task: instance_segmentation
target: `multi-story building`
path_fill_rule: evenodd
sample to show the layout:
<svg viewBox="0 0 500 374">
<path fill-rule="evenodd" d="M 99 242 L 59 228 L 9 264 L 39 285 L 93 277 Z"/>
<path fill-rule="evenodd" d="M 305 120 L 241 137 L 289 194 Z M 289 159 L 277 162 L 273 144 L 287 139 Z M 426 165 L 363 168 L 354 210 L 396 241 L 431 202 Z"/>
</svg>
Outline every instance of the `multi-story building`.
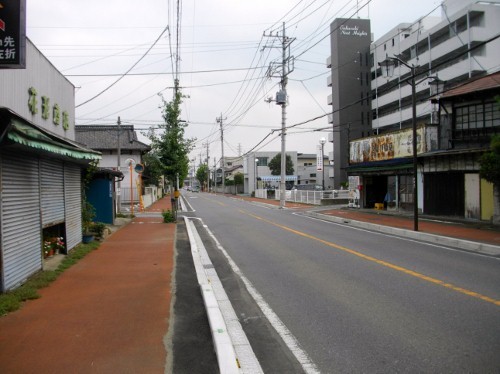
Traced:
<svg viewBox="0 0 500 374">
<path fill-rule="evenodd" d="M 324 170 L 318 170 L 318 155 L 314 154 L 305 154 L 299 153 L 297 157 L 297 165 L 296 169 L 297 179 L 297 183 L 296 187 L 299 189 L 318 189 L 323 187 L 323 176 L 325 189 L 333 189 L 333 178 L 330 178 L 332 166 L 329 163 L 328 156 L 324 155 L 323 158 L 323 166 Z"/>
<path fill-rule="evenodd" d="M 472 139 L 468 146 L 455 140 L 458 133 L 461 137 L 465 132 L 456 131 L 450 118 L 459 118 L 458 112 L 448 106 L 439 106 L 439 98 L 431 90 L 430 83 L 437 78 L 445 83 L 444 98 L 450 89 L 499 70 L 500 44 L 498 21 L 500 17 L 500 1 L 448 0 L 441 4 L 441 17 L 423 17 L 412 23 L 401 23 L 371 44 L 369 61 L 371 86 L 370 104 L 372 109 L 371 118 L 371 132 L 363 134 L 357 139 L 349 138 L 350 148 L 349 154 L 340 154 L 340 158 L 349 157 L 349 166 L 345 167 L 349 176 L 358 177 L 363 207 L 371 207 L 388 199 L 387 204 L 391 209 L 413 209 L 415 202 L 422 213 L 457 215 L 472 218 L 479 218 L 478 209 L 473 213 L 466 209 L 444 211 L 439 206 L 439 197 L 431 192 L 451 174 L 471 191 L 477 178 L 479 156 L 487 147 L 487 136 Z M 413 175 L 414 162 L 412 148 L 413 98 L 416 102 L 417 152 L 417 175 Z M 395 74 L 389 78 L 384 77 L 379 64 L 389 58 L 396 62 Z M 464 207 L 464 189 L 459 188 L 458 199 Z M 473 118 L 476 114 L 467 112 L 467 121 L 478 122 Z M 485 107 L 475 107 L 478 113 L 486 113 Z M 461 99 L 459 95 L 455 95 L 454 106 Z M 413 92 L 412 75 L 415 79 L 415 96 Z M 418 188 L 418 196 L 414 196 L 415 182 Z M 460 160 L 473 164 L 463 166 Z M 452 168 L 450 159 L 457 163 Z M 359 89 L 358 95 L 363 95 L 363 89 Z M 484 95 L 479 100 L 486 100 Z M 446 114 L 446 110 L 454 111 Z M 339 157 L 335 151 L 335 158 Z"/>
<path fill-rule="evenodd" d="M 499 68 L 500 54 L 500 38 L 498 38 L 500 14 L 500 1 L 447 0 L 441 6 L 442 17 L 424 17 L 412 23 L 401 23 L 373 43 L 370 48 L 372 127 L 377 132 L 404 128 L 411 125 L 412 117 L 412 89 L 408 79 L 412 73 L 409 68 L 401 64 L 397 66 L 394 76 L 389 79 L 383 77 L 379 63 L 390 57 L 397 57 L 416 68 L 417 75 L 416 94 L 418 123 L 432 123 L 432 105 L 429 99 L 431 95 L 428 76 L 434 76 L 445 82 L 447 88 L 476 76 L 492 72 Z"/>
<path fill-rule="evenodd" d="M 327 79 L 328 86 L 332 88 L 332 92 L 328 97 L 328 104 L 332 106 L 332 114 L 327 118 L 332 126 L 329 142 L 333 142 L 333 184 L 335 189 L 339 189 L 342 183 L 347 181 L 348 152 L 349 140 L 366 136 L 372 134 L 371 121 L 370 98 L 371 85 L 370 72 L 370 44 L 371 40 L 370 21 L 365 19 L 336 19 L 331 25 L 331 55 L 327 60 L 327 67 L 331 69 L 331 74 Z"/>
<path fill-rule="evenodd" d="M 244 183 L 244 192 L 251 195 L 257 188 L 261 188 L 265 186 L 278 187 L 281 179 L 280 176 L 271 175 L 271 171 L 268 166 L 268 163 L 280 152 L 274 151 L 269 152 L 256 152 L 246 155 L 243 159 Z M 296 173 L 297 163 L 297 151 L 291 151 L 286 153 L 286 155 L 291 157 L 294 169 L 294 175 L 286 175 L 286 181 L 287 185 L 293 184 L 297 179 Z"/>
</svg>

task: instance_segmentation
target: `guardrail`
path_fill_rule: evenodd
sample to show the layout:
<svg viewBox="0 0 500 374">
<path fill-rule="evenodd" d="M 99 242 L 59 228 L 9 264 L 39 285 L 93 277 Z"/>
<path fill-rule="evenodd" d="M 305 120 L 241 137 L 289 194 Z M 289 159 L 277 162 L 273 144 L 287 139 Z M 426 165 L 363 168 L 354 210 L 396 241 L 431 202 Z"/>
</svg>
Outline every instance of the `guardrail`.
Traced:
<svg viewBox="0 0 500 374">
<path fill-rule="evenodd" d="M 286 190 L 285 201 L 315 205 L 321 205 L 321 200 L 332 200 L 339 199 L 345 200 L 349 199 L 349 190 L 335 190 L 319 191 L 297 190 Z M 280 200 L 281 191 L 276 189 L 275 196 L 275 200 Z"/>
</svg>

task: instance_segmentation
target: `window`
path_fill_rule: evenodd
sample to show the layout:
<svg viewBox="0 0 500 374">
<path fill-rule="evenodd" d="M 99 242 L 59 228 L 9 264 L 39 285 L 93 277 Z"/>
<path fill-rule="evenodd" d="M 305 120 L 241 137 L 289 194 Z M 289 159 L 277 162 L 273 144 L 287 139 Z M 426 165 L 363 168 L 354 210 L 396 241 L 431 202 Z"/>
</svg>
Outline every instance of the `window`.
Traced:
<svg viewBox="0 0 500 374">
<path fill-rule="evenodd" d="M 393 37 L 392 41 L 392 45 L 394 48 L 395 44 L 395 41 Z"/>
<path fill-rule="evenodd" d="M 257 165 L 258 166 L 267 166 L 268 164 L 268 157 L 257 157 L 258 160 Z"/>
<path fill-rule="evenodd" d="M 310 178 L 315 178 L 316 177 L 316 173 L 311 173 L 310 176 Z"/>
<path fill-rule="evenodd" d="M 455 108 L 454 114 L 455 124 L 455 130 L 461 131 L 476 130 L 500 126 L 500 104 L 492 101 L 488 102 L 472 104 Z"/>
</svg>

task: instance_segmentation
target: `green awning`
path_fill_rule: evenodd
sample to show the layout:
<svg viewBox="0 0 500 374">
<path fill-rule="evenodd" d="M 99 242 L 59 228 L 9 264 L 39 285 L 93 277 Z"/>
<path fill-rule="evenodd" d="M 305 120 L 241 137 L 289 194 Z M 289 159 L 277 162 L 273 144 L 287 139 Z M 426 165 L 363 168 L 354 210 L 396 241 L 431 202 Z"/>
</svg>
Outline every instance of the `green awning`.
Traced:
<svg viewBox="0 0 500 374">
<path fill-rule="evenodd" d="M 0 138 L 0 142 L 6 138 L 10 142 L 38 150 L 43 151 L 77 160 L 86 161 L 96 161 L 101 159 L 101 153 L 93 150 L 84 148 L 69 140 L 50 133 L 23 119 L 11 111 L 5 108 L 0 108 L 0 119 L 2 119 L 0 126 L 2 129 L 3 139 Z"/>
</svg>

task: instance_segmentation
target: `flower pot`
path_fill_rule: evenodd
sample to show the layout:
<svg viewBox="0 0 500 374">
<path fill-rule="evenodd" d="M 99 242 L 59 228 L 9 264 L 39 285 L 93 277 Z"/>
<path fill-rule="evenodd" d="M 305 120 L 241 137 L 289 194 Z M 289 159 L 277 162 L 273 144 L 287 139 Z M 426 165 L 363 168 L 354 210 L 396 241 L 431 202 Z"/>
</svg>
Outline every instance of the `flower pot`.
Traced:
<svg viewBox="0 0 500 374">
<path fill-rule="evenodd" d="M 94 235 L 92 234 L 83 234 L 82 237 L 82 243 L 87 244 L 93 241 L 94 239 Z"/>
</svg>

